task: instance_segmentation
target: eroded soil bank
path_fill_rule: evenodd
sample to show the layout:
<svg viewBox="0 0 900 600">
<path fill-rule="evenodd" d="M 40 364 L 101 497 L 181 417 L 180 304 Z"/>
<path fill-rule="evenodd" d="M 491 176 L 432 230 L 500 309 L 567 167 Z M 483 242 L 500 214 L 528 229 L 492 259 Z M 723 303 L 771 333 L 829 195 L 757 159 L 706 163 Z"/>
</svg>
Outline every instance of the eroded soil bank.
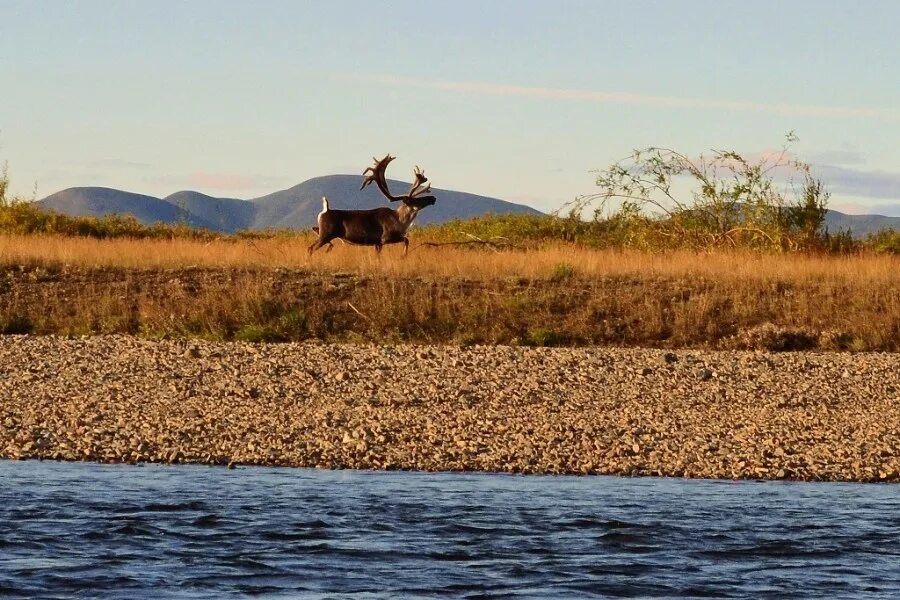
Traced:
<svg viewBox="0 0 900 600">
<path fill-rule="evenodd" d="M 601 345 L 666 348 L 806 350 L 900 351 L 900 279 L 880 278 L 869 280 L 804 276 L 776 277 L 672 276 L 643 272 L 632 274 L 579 276 L 569 267 L 549 277 L 498 277 L 480 278 L 415 276 L 399 273 L 322 273 L 296 268 L 181 268 L 175 269 L 20 265 L 0 268 L 0 333 L 73 335 L 94 334 L 126 334 L 144 337 L 185 337 L 217 340 L 362 342 L 472 345 L 588 346 Z"/>
<path fill-rule="evenodd" d="M 727 478 L 781 478 L 815 480 L 900 481 L 900 355 L 887 353 L 792 353 L 679 351 L 597 348 L 546 348 L 223 343 L 191 340 L 153 341 L 126 336 L 100 336 L 72 339 L 49 336 L 1 336 L 0 349 L 0 457 L 127 462 L 141 461 L 258 464 L 335 468 L 503 471 L 533 473 L 589 473 Z"/>
</svg>

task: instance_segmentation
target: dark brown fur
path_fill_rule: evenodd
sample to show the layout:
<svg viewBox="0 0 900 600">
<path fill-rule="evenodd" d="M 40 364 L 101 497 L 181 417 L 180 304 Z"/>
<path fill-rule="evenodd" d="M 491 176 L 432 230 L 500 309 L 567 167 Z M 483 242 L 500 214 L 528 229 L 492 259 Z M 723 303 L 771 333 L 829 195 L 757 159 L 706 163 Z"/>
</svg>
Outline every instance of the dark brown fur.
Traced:
<svg viewBox="0 0 900 600">
<path fill-rule="evenodd" d="M 382 193 L 391 201 L 401 201 L 400 207 L 396 210 L 386 207 L 364 210 L 330 210 L 327 199 L 323 197 L 323 209 L 318 218 L 318 227 L 313 228 L 320 236 L 309 248 L 307 253 L 311 254 L 317 249 L 327 245 L 330 251 L 333 239 L 341 239 L 352 244 L 374 246 L 379 253 L 385 244 L 404 243 L 404 254 L 408 251 L 409 241 L 405 233 L 420 209 L 434 204 L 436 200 L 434 196 L 421 194 L 428 193 L 430 186 L 422 171 L 417 167 L 415 171 L 416 180 L 408 193 L 402 196 L 394 196 L 390 194 L 384 176 L 384 169 L 393 158 L 389 155 L 383 159 L 377 160 L 374 168 L 366 169 L 373 173 L 365 177 L 363 187 L 374 182 Z"/>
<path fill-rule="evenodd" d="M 385 244 L 404 243 L 404 253 L 408 250 L 408 239 L 405 234 L 406 230 L 402 225 L 397 211 L 386 207 L 366 210 L 338 210 L 330 209 L 322 213 L 319 220 L 319 226 L 314 228 L 319 234 L 319 239 L 309 247 L 309 254 L 325 245 L 330 245 L 334 239 L 341 239 L 352 244 L 374 246 L 379 253 Z M 433 198 L 430 204 L 434 203 Z"/>
</svg>

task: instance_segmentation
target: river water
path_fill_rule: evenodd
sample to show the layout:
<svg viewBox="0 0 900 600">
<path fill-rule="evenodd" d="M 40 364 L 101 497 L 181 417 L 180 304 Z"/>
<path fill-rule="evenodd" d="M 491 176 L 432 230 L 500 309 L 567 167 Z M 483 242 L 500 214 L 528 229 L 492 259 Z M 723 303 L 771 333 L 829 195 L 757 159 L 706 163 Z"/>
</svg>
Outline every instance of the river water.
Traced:
<svg viewBox="0 0 900 600">
<path fill-rule="evenodd" d="M 324 471 L 296 469 L 105 465 L 74 463 L 0 461 L 0 597 L 211 598 L 254 597 L 289 598 L 367 598 L 804 597 L 900 598 L 900 485 L 701 481 L 649 478 L 515 476 L 490 474 Z"/>
</svg>

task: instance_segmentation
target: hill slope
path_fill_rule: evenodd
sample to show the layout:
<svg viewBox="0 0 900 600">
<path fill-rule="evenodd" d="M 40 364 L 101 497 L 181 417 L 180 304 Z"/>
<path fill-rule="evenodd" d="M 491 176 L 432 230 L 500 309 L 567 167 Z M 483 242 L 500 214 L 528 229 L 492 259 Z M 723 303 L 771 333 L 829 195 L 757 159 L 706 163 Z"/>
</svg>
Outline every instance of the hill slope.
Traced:
<svg viewBox="0 0 900 600">
<path fill-rule="evenodd" d="M 150 224 L 159 222 L 168 223 L 182 222 L 195 227 L 214 228 L 211 223 L 185 209 L 155 197 L 102 187 L 79 187 L 64 190 L 51 195 L 38 202 L 40 207 L 73 216 L 99 216 L 111 214 L 131 214 L 141 223 Z"/>
<path fill-rule="evenodd" d="M 849 229 L 854 237 L 864 237 L 870 233 L 876 232 L 881 229 L 890 228 L 900 231 L 900 217 L 894 217 L 879 215 L 850 215 L 828 209 L 826 216 L 826 225 L 831 233 L 837 233 L 841 231 Z"/>
<path fill-rule="evenodd" d="M 210 224 L 213 229 L 226 232 L 232 232 L 252 227 L 257 208 L 252 202 L 238 199 L 213 197 L 194 191 L 180 191 L 165 197 L 165 201 L 192 214 Z"/>
<path fill-rule="evenodd" d="M 333 175 L 310 179 L 294 187 L 258 198 L 251 201 L 258 206 L 253 228 L 305 228 L 313 225 L 320 210 L 322 196 L 328 196 L 332 208 L 349 209 L 364 209 L 384 206 L 387 202 L 374 185 L 360 191 L 361 177 L 354 175 Z M 467 218 L 489 213 L 517 213 L 540 214 L 540 212 L 530 207 L 493 198 L 466 193 L 439 189 L 432 189 L 438 201 L 432 206 L 421 211 L 416 220 L 416 224 L 441 223 L 456 218 Z M 396 194 L 407 191 L 409 183 L 393 180 L 387 180 L 391 191 Z"/>
<path fill-rule="evenodd" d="M 290 188 L 250 200 L 214 197 L 194 191 L 177 192 L 163 199 L 114 189 L 99 187 L 78 187 L 60 191 L 38 202 L 42 207 L 75 216 L 99 216 L 109 214 L 132 214 L 142 223 L 181 223 L 226 232 L 248 229 L 284 228 L 306 229 L 314 225 L 318 213 L 321 209 L 321 196 L 327 196 L 333 208 L 372 208 L 386 205 L 386 201 L 373 185 L 359 191 L 361 177 L 357 175 L 331 175 L 311 179 Z M 416 220 L 416 224 L 442 223 L 455 218 L 465 219 L 489 213 L 500 214 L 518 213 L 541 214 L 534 208 L 489 197 L 435 188 L 436 204 L 423 210 Z M 829 209 L 826 216 L 826 226 L 833 233 L 849 229 L 856 238 L 884 228 L 900 229 L 900 217 L 873 215 L 849 215 Z M 407 182 L 389 180 L 390 188 L 396 193 L 406 192 Z"/>
<path fill-rule="evenodd" d="M 373 185 L 359 192 L 362 177 L 355 175 L 334 175 L 314 178 L 290 188 L 251 200 L 214 197 L 194 191 L 177 192 L 163 199 L 114 189 L 97 187 L 70 188 L 54 194 L 38 202 L 41 207 L 76 216 L 99 216 L 116 213 L 133 215 L 142 223 L 164 222 L 169 223 L 183 222 L 195 226 L 226 232 L 248 229 L 282 228 L 305 229 L 312 227 L 321 208 L 321 197 L 326 195 L 334 208 L 372 208 L 386 205 L 386 201 Z M 484 196 L 445 190 L 433 190 L 439 201 L 419 214 L 417 224 L 440 223 L 456 218 L 468 218 L 490 213 L 520 213 L 541 214 L 536 210 L 526 206 Z M 407 189 L 409 184 L 389 179 L 389 186 L 398 193 Z"/>
</svg>

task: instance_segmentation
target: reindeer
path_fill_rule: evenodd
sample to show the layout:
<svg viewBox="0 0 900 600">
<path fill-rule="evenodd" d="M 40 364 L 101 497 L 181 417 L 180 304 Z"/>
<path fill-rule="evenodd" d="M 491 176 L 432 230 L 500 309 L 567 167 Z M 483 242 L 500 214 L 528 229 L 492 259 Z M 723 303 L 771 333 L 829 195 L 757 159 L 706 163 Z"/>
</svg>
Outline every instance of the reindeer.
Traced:
<svg viewBox="0 0 900 600">
<path fill-rule="evenodd" d="M 420 210 L 435 203 L 435 197 L 429 194 L 430 184 L 421 169 L 416 165 L 414 172 L 415 180 L 406 194 L 397 196 L 390 193 L 385 178 L 385 168 L 395 158 L 389 154 L 381 159 L 375 159 L 375 165 L 366 169 L 363 173 L 364 179 L 360 190 L 374 182 L 382 194 L 391 202 L 398 201 L 402 203 L 396 210 L 386 207 L 364 210 L 334 210 L 330 208 L 327 197 L 323 197 L 323 208 L 317 217 L 318 227 L 312 228 L 318 232 L 320 238 L 307 249 L 310 255 L 320 247 L 327 245 L 330 251 L 332 239 L 340 239 L 352 244 L 374 246 L 379 254 L 383 245 L 403 242 L 405 256 L 408 251 L 409 241 L 405 233 Z"/>
</svg>

